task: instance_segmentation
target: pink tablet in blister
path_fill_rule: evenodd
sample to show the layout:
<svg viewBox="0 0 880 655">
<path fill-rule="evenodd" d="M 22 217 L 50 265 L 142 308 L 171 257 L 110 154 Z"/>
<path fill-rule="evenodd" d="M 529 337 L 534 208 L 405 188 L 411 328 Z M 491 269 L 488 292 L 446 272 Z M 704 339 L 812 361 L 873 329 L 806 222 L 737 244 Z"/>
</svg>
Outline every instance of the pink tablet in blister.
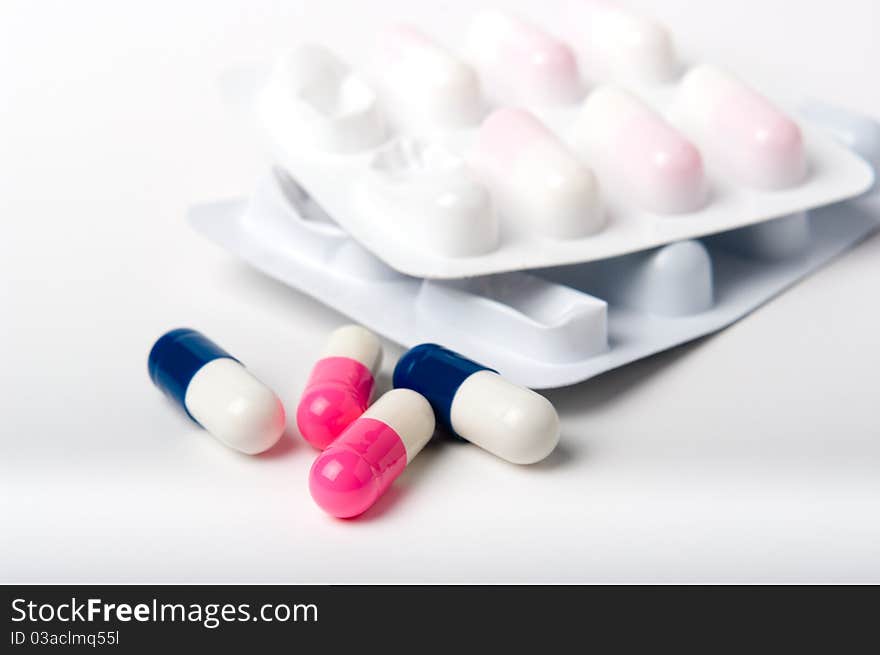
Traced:
<svg viewBox="0 0 880 655">
<path fill-rule="evenodd" d="M 607 86 L 594 90 L 583 105 L 574 127 L 574 139 L 590 163 L 602 171 L 642 209 L 663 214 L 671 214 L 695 211 L 705 204 L 707 193 L 702 158 L 696 147 L 647 105 L 635 96 L 617 87 Z"/>
<path fill-rule="evenodd" d="M 765 98 L 732 75 L 718 68 L 704 65 L 694 68 L 683 78 L 675 103 L 675 111 L 681 115 L 683 121 L 707 146 L 712 155 L 744 184 L 757 188 L 774 189 L 789 187 L 803 181 L 807 167 L 801 130 L 795 122 L 775 107 Z"/>
<path fill-rule="evenodd" d="M 532 102 L 540 104 L 567 104 L 575 102 L 582 96 L 583 91 L 575 55 L 569 46 L 534 25 L 511 14 L 500 12 L 483 12 L 472 21 L 467 37 L 468 49 L 483 76 L 483 80 L 505 103 Z"/>
<path fill-rule="evenodd" d="M 495 111 L 481 125 L 470 159 L 471 164 L 492 191 L 502 213 L 528 230 L 556 238 L 578 238 L 595 232 L 603 227 L 604 221 L 598 186 L 592 170 L 532 114 L 522 109 L 505 108 Z"/>
<path fill-rule="evenodd" d="M 395 26 L 380 35 L 376 68 L 390 107 L 409 125 L 415 127 L 429 126 L 456 127 L 466 126 L 478 122 L 483 113 L 480 85 L 475 71 L 466 63 L 416 27 L 404 24 Z"/>
<path fill-rule="evenodd" d="M 304 439 L 317 448 L 324 449 L 367 409 L 374 387 L 375 374 L 381 361 L 381 345 L 379 339 L 370 331 L 356 325 L 348 325 L 337 329 L 331 334 L 322 356 L 313 368 L 298 406 L 296 417 L 297 426 Z"/>
</svg>

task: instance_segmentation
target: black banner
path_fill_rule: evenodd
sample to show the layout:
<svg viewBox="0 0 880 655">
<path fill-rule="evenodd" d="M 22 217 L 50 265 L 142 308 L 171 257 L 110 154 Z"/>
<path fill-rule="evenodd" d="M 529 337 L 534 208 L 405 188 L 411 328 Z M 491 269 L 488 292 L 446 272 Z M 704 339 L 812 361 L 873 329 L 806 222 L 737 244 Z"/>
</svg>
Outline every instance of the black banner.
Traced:
<svg viewBox="0 0 880 655">
<path fill-rule="evenodd" d="M 600 640 L 612 640 L 619 647 L 642 644 L 646 638 L 679 643 L 705 635 L 729 644 L 759 630 L 765 640 L 778 629 L 791 637 L 826 625 L 841 604 L 812 601 L 805 609 L 803 593 L 814 594 L 809 588 L 739 588 L 696 587 L 685 590 L 670 587 L 480 586 L 215 586 L 2 586 L 6 632 L 0 641 L 0 652 L 17 653 L 74 648 L 115 652 L 155 652 L 160 649 L 217 649 L 290 648 L 310 645 L 330 654 L 343 648 L 383 652 L 407 649 L 411 651 L 443 645 L 467 652 L 467 641 L 477 636 L 499 646 L 579 641 L 578 652 Z M 875 603 L 863 603 L 846 612 L 848 638 L 859 627 L 871 626 Z"/>
</svg>

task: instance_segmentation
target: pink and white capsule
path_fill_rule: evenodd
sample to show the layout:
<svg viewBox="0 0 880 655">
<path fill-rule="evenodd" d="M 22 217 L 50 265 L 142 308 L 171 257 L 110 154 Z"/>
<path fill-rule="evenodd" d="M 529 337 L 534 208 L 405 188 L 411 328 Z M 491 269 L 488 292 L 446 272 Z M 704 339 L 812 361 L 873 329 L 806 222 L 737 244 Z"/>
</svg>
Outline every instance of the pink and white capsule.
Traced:
<svg viewBox="0 0 880 655">
<path fill-rule="evenodd" d="M 582 96 L 582 86 L 575 55 L 567 45 L 534 25 L 509 13 L 490 11 L 478 15 L 471 23 L 467 39 L 467 49 L 485 76 L 485 80 L 494 80 L 498 85 L 492 89 L 500 94 L 505 102 L 514 102 L 546 104 L 568 104 L 576 101 Z"/>
<path fill-rule="evenodd" d="M 574 140 L 578 149 L 616 186 L 633 198 L 642 209 L 663 214 L 683 213 L 696 210 L 704 205 L 707 193 L 702 158 L 696 147 L 639 98 L 615 86 L 604 86 L 593 91 L 584 104 L 574 126 Z"/>
<path fill-rule="evenodd" d="M 321 359 L 314 365 L 297 409 L 296 420 L 298 428 L 303 438 L 316 448 L 325 449 L 352 423 L 367 409 L 374 387 L 375 374 L 381 361 L 382 352 L 379 337 L 359 325 L 348 325 L 337 329 L 331 334 Z"/>
<path fill-rule="evenodd" d="M 346 429 L 315 461 L 310 472 L 309 484 L 312 497 L 324 511 L 339 518 L 349 518 L 359 515 L 373 505 L 431 438 L 435 427 L 434 413 L 428 401 L 417 392 L 407 389 L 393 389 L 382 396 L 359 418 Z"/>
<path fill-rule="evenodd" d="M 804 179 L 807 167 L 802 135 L 799 126 L 761 95 L 727 72 L 711 66 L 694 67 L 683 79 L 674 106 L 689 130 L 707 145 L 709 154 L 719 159 L 740 181 L 749 186 L 766 189 L 778 189 L 795 185 Z"/>
<path fill-rule="evenodd" d="M 604 219 L 598 186 L 593 171 L 532 114 L 522 109 L 505 108 L 495 111 L 482 123 L 469 163 L 492 191 L 502 213 L 532 231 L 556 238 L 578 238 L 595 232 L 602 228 Z"/>
<path fill-rule="evenodd" d="M 385 92 L 389 97 L 389 104 L 403 121 L 414 127 L 457 127 L 471 125 L 479 121 L 483 111 L 479 82 L 475 71 L 467 64 L 416 27 L 404 24 L 388 29 L 380 38 L 376 64 Z"/>
</svg>

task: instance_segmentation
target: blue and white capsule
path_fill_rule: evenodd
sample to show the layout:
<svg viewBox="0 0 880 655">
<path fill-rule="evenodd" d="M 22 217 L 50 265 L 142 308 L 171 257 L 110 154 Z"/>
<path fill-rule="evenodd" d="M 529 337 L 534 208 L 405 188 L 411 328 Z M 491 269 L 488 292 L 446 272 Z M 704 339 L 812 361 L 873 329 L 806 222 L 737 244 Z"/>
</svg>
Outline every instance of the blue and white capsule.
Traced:
<svg viewBox="0 0 880 655">
<path fill-rule="evenodd" d="M 559 440 L 559 419 L 556 410 L 547 399 L 533 391 L 513 384 L 502 377 L 495 371 L 452 351 L 435 344 L 421 344 L 407 351 L 398 362 L 393 373 L 393 387 L 407 388 L 422 394 L 430 402 L 438 422 L 449 431 L 507 461 L 518 464 L 530 464 L 543 460 L 554 450 Z"/>
<path fill-rule="evenodd" d="M 279 440 L 285 427 L 285 414 L 283 406 L 276 394 L 257 379 L 236 359 L 205 336 L 192 329 L 180 328 L 168 332 L 157 340 L 150 352 L 148 360 L 149 373 L 153 383 L 186 412 L 192 419 L 225 445 L 247 454 L 255 454 L 268 450 Z"/>
</svg>

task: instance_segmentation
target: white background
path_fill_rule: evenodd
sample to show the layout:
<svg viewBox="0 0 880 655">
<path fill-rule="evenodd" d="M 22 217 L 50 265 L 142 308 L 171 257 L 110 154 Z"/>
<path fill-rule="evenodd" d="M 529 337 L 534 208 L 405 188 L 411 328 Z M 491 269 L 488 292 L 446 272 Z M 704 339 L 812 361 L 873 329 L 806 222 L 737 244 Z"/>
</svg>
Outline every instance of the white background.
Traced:
<svg viewBox="0 0 880 655">
<path fill-rule="evenodd" d="M 326 334 L 346 319 L 322 305 L 257 274 L 194 234 L 183 221 L 188 204 L 249 193 L 265 164 L 256 144 L 219 102 L 215 80 L 227 67 L 269 58 L 276 50 L 304 39 L 323 39 L 346 53 L 369 41 L 371 30 L 397 18 L 419 19 L 443 33 L 468 15 L 473 2 L 1 2 L 0 7 L 0 263 L 3 272 L 0 362 L 0 581 L 264 581 L 268 582 L 575 581 L 880 581 L 880 420 L 878 414 L 880 239 L 872 239 L 730 330 L 571 388 L 548 393 L 562 414 L 563 440 L 557 452 L 541 465 L 515 468 L 467 444 L 432 443 L 361 521 L 336 521 L 322 514 L 308 496 L 307 473 L 315 452 L 292 433 L 270 454 L 252 458 L 227 450 L 196 428 L 149 384 L 145 357 L 156 336 L 182 324 L 204 330 L 278 391 L 290 411 Z M 789 96 L 813 96 L 880 117 L 880 4 L 873 1 L 638 2 L 675 27 L 682 47 Z M 555 1 L 513 3 L 547 22 Z M 400 350 L 388 343 L 383 385 Z"/>
</svg>

